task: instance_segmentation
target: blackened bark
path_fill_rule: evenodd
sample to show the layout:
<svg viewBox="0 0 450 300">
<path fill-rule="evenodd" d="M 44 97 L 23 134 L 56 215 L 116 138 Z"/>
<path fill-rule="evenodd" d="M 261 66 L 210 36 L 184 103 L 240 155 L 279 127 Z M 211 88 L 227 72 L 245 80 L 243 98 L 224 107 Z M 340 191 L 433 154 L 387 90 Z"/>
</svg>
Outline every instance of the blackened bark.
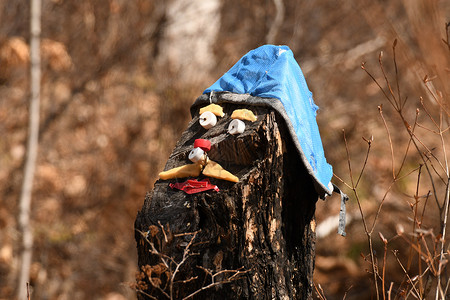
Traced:
<svg viewBox="0 0 450 300">
<path fill-rule="evenodd" d="M 138 294 L 139 299 L 181 299 L 200 290 L 193 299 L 309 299 L 312 295 L 312 279 L 314 266 L 315 230 L 314 211 L 318 196 L 289 136 L 282 119 L 272 110 L 262 107 L 248 107 L 259 117 L 256 122 L 248 123 L 244 133 L 237 136 L 226 134 L 232 111 L 243 106 L 224 104 L 225 117 L 220 119 L 215 127 L 207 131 L 198 124 L 198 115 L 194 117 L 181 137 L 166 165 L 166 170 L 181 165 L 190 163 L 187 156 L 197 138 L 210 139 L 212 146 L 209 157 L 240 178 L 240 182 L 234 183 L 210 178 L 211 182 L 220 188 L 220 192 L 210 191 L 191 195 L 169 188 L 169 182 L 182 181 L 186 179 L 157 181 L 152 192 L 146 195 L 144 204 L 136 219 L 135 225 L 139 268 L 148 274 L 139 277 Z M 223 282 L 205 290 L 200 289 L 211 284 L 211 275 L 224 270 L 230 270 L 215 276 L 215 282 Z M 189 252 L 183 264 L 183 254 L 186 248 Z M 209 276 L 205 269 L 211 270 Z M 179 271 L 175 270 L 179 263 Z"/>
</svg>

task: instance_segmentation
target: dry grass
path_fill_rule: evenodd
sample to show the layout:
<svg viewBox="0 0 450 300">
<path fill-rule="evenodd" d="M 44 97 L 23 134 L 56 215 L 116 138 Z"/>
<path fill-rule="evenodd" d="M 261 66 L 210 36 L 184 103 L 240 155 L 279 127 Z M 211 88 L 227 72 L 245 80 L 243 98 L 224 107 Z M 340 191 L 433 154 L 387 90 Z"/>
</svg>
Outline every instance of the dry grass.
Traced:
<svg viewBox="0 0 450 300">
<path fill-rule="evenodd" d="M 369 138 L 362 137 L 367 149 L 365 156 L 360 166 L 356 167 L 352 158 L 345 132 L 343 136 L 347 157 L 349 180 L 344 182 L 339 176 L 335 177 L 350 190 L 358 208 L 368 248 L 368 252 L 361 252 L 361 256 L 368 266 L 367 272 L 371 277 L 373 296 L 377 299 L 432 299 L 445 299 L 449 292 L 450 279 L 447 266 L 450 253 L 449 248 L 448 220 L 449 206 L 449 156 L 450 134 L 449 109 L 450 97 L 443 84 L 447 79 L 425 75 L 421 83 L 428 94 L 420 98 L 420 107 L 415 107 L 401 89 L 400 80 L 400 72 L 396 57 L 397 39 L 392 45 L 393 75 L 386 72 L 382 53 L 380 53 L 378 62 L 381 81 L 363 63 L 361 67 L 381 91 L 387 108 L 381 103 L 378 107 L 380 123 L 385 128 L 385 138 L 384 159 L 390 161 L 390 171 L 384 173 L 384 191 L 370 197 L 361 196 L 365 189 L 363 181 L 371 182 L 372 176 L 367 170 L 372 148 L 375 143 L 373 136 Z M 396 232 L 392 235 L 392 227 L 389 231 L 389 236 L 380 229 L 383 214 L 395 213 L 385 206 L 394 200 L 403 212 L 396 222 Z M 441 45 L 450 54 L 448 35 L 450 24 L 446 24 L 445 28 L 447 33 Z M 316 285 L 316 293 L 321 300 L 326 298 L 324 290 L 320 285 Z M 406 143 L 399 143 L 401 131 L 406 137 Z M 383 110 L 387 109 L 394 113 L 387 119 Z M 368 200 L 375 204 L 368 207 L 363 202 Z M 376 238 L 382 243 L 375 249 Z M 403 276 L 397 276 L 398 265 Z M 393 261 L 397 264 L 397 268 L 392 266 Z M 392 125 L 398 123 L 400 128 Z M 397 122 L 389 119 L 396 118 Z M 440 90 L 436 86 L 445 88 Z M 409 113 L 415 110 L 415 114 Z"/>
</svg>

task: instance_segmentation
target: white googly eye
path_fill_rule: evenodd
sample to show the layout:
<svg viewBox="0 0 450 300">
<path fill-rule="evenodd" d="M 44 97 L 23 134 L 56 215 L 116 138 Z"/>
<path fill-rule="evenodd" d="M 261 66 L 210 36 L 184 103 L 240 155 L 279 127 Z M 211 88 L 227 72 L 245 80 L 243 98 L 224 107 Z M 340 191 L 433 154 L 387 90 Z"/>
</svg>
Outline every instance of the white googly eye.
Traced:
<svg viewBox="0 0 450 300">
<path fill-rule="evenodd" d="M 199 120 L 201 126 L 206 129 L 209 129 L 216 125 L 217 121 L 217 117 L 212 112 L 208 111 L 206 111 L 200 115 Z"/>
<path fill-rule="evenodd" d="M 191 150 L 188 157 L 189 159 L 190 160 L 195 163 L 201 161 L 203 158 L 204 160 L 205 152 L 200 148 L 193 148 L 195 149 Z"/>
<path fill-rule="evenodd" d="M 236 119 L 235 119 L 231 121 L 228 127 L 228 133 L 234 135 L 239 134 L 244 132 L 245 128 L 245 124 L 242 120 Z"/>
</svg>

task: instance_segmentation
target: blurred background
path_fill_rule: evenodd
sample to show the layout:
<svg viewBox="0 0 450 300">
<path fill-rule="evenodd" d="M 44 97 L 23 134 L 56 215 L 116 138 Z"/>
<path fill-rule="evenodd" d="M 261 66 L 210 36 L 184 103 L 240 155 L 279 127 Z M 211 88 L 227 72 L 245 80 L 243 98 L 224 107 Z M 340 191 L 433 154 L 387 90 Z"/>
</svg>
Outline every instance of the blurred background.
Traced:
<svg viewBox="0 0 450 300">
<path fill-rule="evenodd" d="M 450 64 L 445 23 L 450 21 L 450 2 L 434 0 L 406 0 L 400 1 L 370 0 L 306 1 L 284 0 L 169 0 L 43 0 L 41 45 L 42 69 L 39 146 L 32 200 L 31 222 L 34 238 L 31 278 L 33 299 L 133 299 L 136 295 L 129 285 L 134 282 L 138 264 L 132 224 L 147 192 L 151 190 L 171 151 L 190 119 L 189 108 L 195 99 L 248 51 L 267 43 L 289 45 L 302 69 L 319 110 L 317 118 L 327 158 L 337 176 L 350 183 L 343 128 L 355 171 L 363 166 L 367 145 L 361 137 L 374 140 L 364 176 L 360 185 L 360 199 L 367 216 L 372 217 L 392 180 L 389 140 L 377 107 L 382 105 L 398 160 L 408 144 L 408 136 L 377 85 L 361 68 L 362 62 L 378 81 L 385 83 L 378 64 L 379 52 L 383 51 L 384 68 L 395 86 L 392 44 L 397 38 L 396 55 L 402 97 L 408 96 L 408 105 L 403 114 L 413 123 L 422 96 L 432 114 L 439 113 L 439 107 L 422 81 L 425 75 L 433 79 L 433 90 L 440 91 L 448 101 Z M 16 296 L 21 239 L 18 229 L 18 204 L 25 163 L 29 102 L 29 74 L 30 6 L 27 0 L 11 0 L 0 3 L 0 299 L 12 299 Z M 345 239 L 335 233 L 340 197 L 334 196 L 317 204 L 318 238 L 315 283 L 320 285 L 328 299 L 369 299 L 373 292 L 369 265 L 360 254 L 367 255 L 369 249 L 354 197 L 347 204 L 350 218 Z M 388 238 L 396 235 L 395 226 L 400 223 L 411 224 L 409 200 L 416 191 L 416 175 L 395 187 L 386 199 L 375 230 Z M 395 282 L 394 288 L 399 290 L 405 276 L 396 262 L 392 259 L 386 282 Z M 424 130 L 422 138 L 434 148 L 450 147 L 448 133 L 443 142 Z M 438 212 L 431 206 L 427 211 L 427 226 L 439 232 Z M 407 163 L 412 169 L 418 165 L 417 156 L 412 152 Z M 394 249 L 403 249 L 408 245 L 396 239 L 389 245 Z M 373 247 L 382 253 L 383 245 L 379 239 Z M 334 178 L 335 182 L 351 195 L 345 184 Z"/>
</svg>

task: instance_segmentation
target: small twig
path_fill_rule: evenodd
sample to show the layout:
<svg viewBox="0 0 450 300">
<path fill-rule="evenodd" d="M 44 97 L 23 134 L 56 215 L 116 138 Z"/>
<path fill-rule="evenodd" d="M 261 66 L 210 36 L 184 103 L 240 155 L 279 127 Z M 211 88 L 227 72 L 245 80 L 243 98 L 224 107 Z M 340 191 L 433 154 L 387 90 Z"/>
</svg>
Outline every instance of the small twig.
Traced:
<svg viewBox="0 0 450 300">
<path fill-rule="evenodd" d="M 391 282 L 390 287 L 387 294 L 388 294 L 388 300 L 391 300 L 392 289 L 393 287 L 393 282 Z"/>
<path fill-rule="evenodd" d="M 433 80 L 427 77 L 429 76 L 425 76 L 423 80 L 425 86 L 428 91 L 433 98 L 439 106 L 447 115 L 448 117 L 450 114 L 449 110 L 448 112 L 444 105 L 441 101 L 433 91 L 430 87 L 428 83 L 432 81 Z"/>
<path fill-rule="evenodd" d="M 405 165 L 406 159 L 409 152 L 410 147 L 412 142 L 413 137 L 411 136 L 410 135 L 408 142 L 403 158 L 396 176 L 396 178 L 399 176 L 402 170 L 404 165 Z M 411 130 L 413 131 L 414 133 L 417 122 L 418 116 L 418 111 L 416 114 L 416 121 L 415 121 L 413 126 Z"/>
<path fill-rule="evenodd" d="M 447 46 L 449 51 L 450 51 L 450 45 L 449 34 L 450 26 L 450 22 L 449 22 L 445 24 L 446 36 L 446 40 L 443 39 L 443 41 L 446 45 Z"/>
<path fill-rule="evenodd" d="M 175 278 L 180 268 L 190 256 L 189 257 L 190 247 L 191 246 L 193 241 L 196 237 L 199 231 L 197 231 L 193 233 L 192 237 L 187 245 L 184 250 L 182 260 L 178 263 L 176 263 L 176 267 L 173 273 L 172 274 L 170 281 L 169 289 L 171 298 L 172 300 L 173 294 L 173 284 L 175 280 Z"/>
<path fill-rule="evenodd" d="M 194 276 L 196 277 L 191 277 L 191 278 L 181 281 L 175 281 L 174 284 L 177 283 L 177 284 L 179 283 L 183 284 L 188 283 L 190 282 L 198 279 L 198 276 Z"/>
<path fill-rule="evenodd" d="M 168 299 L 172 300 L 173 298 L 168 294 L 159 286 L 153 282 L 152 278 L 149 277 L 148 280 L 152 286 L 152 287 L 156 289 L 160 292 Z"/>
<path fill-rule="evenodd" d="M 401 96 L 399 83 L 398 68 L 396 58 L 396 53 L 395 49 L 397 44 L 397 39 L 395 39 L 393 43 L 392 49 L 393 51 L 393 60 L 395 69 L 396 81 L 397 90 L 398 96 L 398 100 L 400 104 L 400 109 L 404 109 L 403 108 L 406 103 L 406 99 L 408 98 L 405 98 L 405 100 L 402 105 L 402 103 L 400 103 L 401 99 Z"/>
<path fill-rule="evenodd" d="M 326 298 L 323 290 L 320 284 L 317 284 L 319 285 L 314 284 L 314 287 L 316 291 L 318 297 L 322 300 L 326 300 Z"/>
<path fill-rule="evenodd" d="M 427 161 L 424 156 L 416 142 L 416 140 L 424 146 L 426 147 L 415 135 L 410 126 L 404 118 L 404 117 L 400 112 L 399 115 L 402 120 L 407 131 L 411 137 L 411 140 L 414 145 L 426 168 L 431 184 L 433 188 L 433 195 L 440 212 L 442 211 L 442 206 L 441 206 L 437 197 L 436 188 L 434 181 L 434 179 L 428 166 Z"/>
<path fill-rule="evenodd" d="M 236 280 L 240 279 L 240 276 L 238 279 L 238 276 L 242 275 L 250 271 L 248 270 L 240 271 L 244 268 L 242 266 L 240 269 L 234 270 L 223 270 L 218 272 L 214 274 L 212 274 L 212 272 L 205 268 L 201 266 L 196 266 L 199 268 L 203 270 L 209 275 L 211 276 L 211 283 L 197 290 L 182 299 L 185 300 L 190 299 L 199 293 L 203 291 L 219 285 L 229 283 Z M 234 273 L 233 275 L 223 280 L 215 282 L 215 278 L 217 276 L 223 274 L 224 273 Z"/>
<path fill-rule="evenodd" d="M 440 290 L 442 299 L 444 299 L 444 294 L 442 290 L 441 283 L 442 263 L 444 259 L 444 253 L 445 241 L 446 231 L 448 216 L 449 206 L 450 182 L 450 178 L 448 178 L 445 195 L 444 207 L 444 218 L 442 226 L 442 236 L 440 239 L 441 242 L 440 247 L 440 252 L 438 268 L 437 281 L 436 298 L 437 300 L 439 295 L 438 292 Z"/>
<path fill-rule="evenodd" d="M 393 250 L 395 251 L 392 251 L 397 261 L 401 267 L 406 276 L 411 283 L 413 282 L 410 277 L 397 255 L 398 251 L 397 250 Z M 417 297 L 421 300 L 420 295 L 417 290 L 413 284 L 411 284 L 412 287 L 415 292 Z"/>
<path fill-rule="evenodd" d="M 193 232 L 189 232 L 183 233 L 173 234 L 174 237 L 179 237 L 191 235 L 196 234 L 200 232 L 200 230 L 198 231 Z"/>
<path fill-rule="evenodd" d="M 395 169 L 395 164 L 393 144 L 389 128 L 383 114 L 382 108 L 382 104 L 378 106 L 379 113 L 382 119 L 388 136 L 390 149 L 391 151 L 391 158 L 392 172 L 393 178 L 395 181 L 396 176 Z"/>
<path fill-rule="evenodd" d="M 365 168 L 366 168 L 369 155 L 371 147 L 373 140 L 373 136 L 368 140 L 363 137 L 363 140 L 367 142 L 368 146 L 368 149 L 367 149 L 365 158 L 362 169 L 361 170 L 355 186 L 355 188 L 357 188 L 364 172 Z"/>
<path fill-rule="evenodd" d="M 343 130 L 343 138 L 344 140 L 347 157 L 348 168 L 350 177 L 351 185 L 351 189 L 353 190 L 355 186 L 353 179 L 352 169 L 351 165 L 351 161 L 349 151 L 348 144 L 345 133 L 345 130 Z"/>
<path fill-rule="evenodd" d="M 166 255 L 161 253 L 155 248 L 154 243 L 153 243 L 148 239 L 147 234 L 146 232 L 143 232 L 137 229 L 134 229 L 139 232 L 146 242 L 150 245 L 151 249 L 151 253 L 156 255 L 160 257 L 161 261 L 164 263 L 165 267 L 169 269 L 169 265 L 166 260 L 166 259 L 171 261 L 171 262 L 175 263 L 174 259 Z"/>
<path fill-rule="evenodd" d="M 438 135 L 441 133 L 439 132 L 438 132 L 418 123 L 417 125 L 418 127 L 423 129 L 427 131 L 436 135 Z M 443 129 L 443 133 L 450 129 L 450 127 L 446 128 L 444 131 Z"/>
<path fill-rule="evenodd" d="M 416 225 L 419 223 L 417 217 L 418 206 L 419 198 L 419 191 L 421 174 L 422 166 L 424 165 L 420 165 L 420 167 L 418 173 L 416 185 L 416 190 L 414 196 L 414 198 L 415 202 L 414 207 L 410 207 L 413 209 L 414 213 L 414 218 L 412 232 L 416 232 Z M 410 270 L 411 264 L 412 263 L 413 249 L 411 246 L 408 260 L 407 269 Z M 419 258 L 419 272 L 421 272 L 421 261 Z M 418 243 L 419 252 L 419 256 L 421 251 L 420 248 L 420 243 Z M 413 244 L 413 239 L 416 237 L 412 236 L 411 239 L 411 244 Z M 419 242 L 419 237 L 417 237 L 417 241 Z M 419 227 L 420 229 L 420 224 Z"/>
<path fill-rule="evenodd" d="M 370 233 L 373 233 L 374 230 L 378 219 L 385 201 L 386 201 L 388 195 L 396 182 L 396 180 L 393 180 L 390 184 L 382 198 L 378 206 L 377 211 L 374 218 L 370 231 Z"/>
<path fill-rule="evenodd" d="M 450 285 L 450 280 L 447 280 L 447 282 L 446 286 L 444 290 L 444 293 L 446 296 Z"/>
<path fill-rule="evenodd" d="M 441 175 L 438 171 L 433 163 L 433 161 L 429 158 L 431 157 L 435 159 L 439 164 L 441 167 L 442 169 L 443 167 L 443 166 L 438 159 L 432 152 L 427 152 L 429 153 L 424 153 L 424 155 L 427 159 L 427 163 L 428 161 L 432 169 L 437 176 L 440 181 L 445 185 L 447 179 L 441 176 Z"/>
<path fill-rule="evenodd" d="M 431 269 L 433 273 L 434 274 L 438 273 L 437 272 L 433 263 L 435 257 L 430 253 L 428 246 L 423 238 L 422 241 L 427 252 L 425 253 L 415 244 L 411 242 L 411 240 L 406 237 L 402 234 L 398 235 L 403 238 L 417 253 L 419 257 L 420 258 L 424 260 Z"/>
<path fill-rule="evenodd" d="M 428 191 L 427 195 L 425 197 L 425 204 L 424 202 L 422 213 L 420 222 L 423 223 L 424 215 L 425 215 L 425 211 L 429 197 L 429 196 L 431 192 L 432 191 Z"/>
<path fill-rule="evenodd" d="M 152 299 L 153 300 L 157 300 L 159 299 L 145 292 L 140 289 L 136 289 L 136 292 L 140 293 Z"/>
<path fill-rule="evenodd" d="M 337 179 L 348 188 L 351 189 L 352 189 L 352 187 L 337 175 L 333 173 L 333 176 Z"/>
<path fill-rule="evenodd" d="M 30 292 L 30 285 L 28 281 L 26 284 L 27 298 L 27 300 L 30 300 L 31 299 Z"/>
<path fill-rule="evenodd" d="M 386 295 L 385 288 L 385 277 L 386 265 L 387 247 L 388 242 L 386 238 L 383 236 L 381 232 L 379 232 L 380 239 L 381 239 L 384 245 L 383 263 L 382 272 L 382 286 L 383 298 L 384 300 Z"/>
<path fill-rule="evenodd" d="M 402 112 L 401 107 L 397 106 L 397 102 L 393 101 L 370 72 L 369 73 L 362 62 L 361 67 L 376 84 L 383 93 L 383 94 L 388 101 L 398 113 L 407 131 L 411 137 L 411 140 L 418 152 L 421 157 L 422 161 L 426 162 L 426 160 L 423 156 L 418 145 L 413 137 L 415 137 L 418 141 L 420 143 L 424 146 L 421 142 L 415 135 L 413 129 L 406 120 Z M 435 185 L 434 182 L 433 177 L 429 169 L 427 164 L 425 164 L 433 188 L 435 199 L 440 211 L 442 211 L 442 209 L 437 198 Z M 384 77 L 387 82 L 390 91 L 395 101 L 395 97 L 393 93 L 383 67 L 381 58 L 382 54 L 380 53 L 379 59 L 380 67 L 383 73 Z"/>
<path fill-rule="evenodd" d="M 393 91 L 391 87 L 389 79 L 387 77 L 386 73 L 384 69 L 382 60 L 383 52 L 380 52 L 379 56 L 379 60 L 380 70 L 381 70 L 385 80 L 386 84 L 393 99 L 391 102 L 391 103 L 393 106 L 397 111 L 401 111 L 401 108 L 400 103 L 397 103 L 401 100 L 397 100 Z"/>
<path fill-rule="evenodd" d="M 368 229 L 367 224 L 363 210 L 361 204 L 356 186 L 353 179 L 352 169 L 351 165 L 351 161 L 345 132 L 343 129 L 343 134 L 346 150 L 347 156 L 347 160 L 349 171 L 352 186 L 351 188 L 356 199 L 361 216 L 364 227 L 365 233 L 368 239 L 371 262 L 374 279 L 375 288 L 376 290 L 377 300 L 379 300 L 378 280 L 377 277 L 379 276 L 375 260 L 373 245 L 371 236 L 373 231 L 374 225 L 370 232 Z M 370 142 L 367 152 L 366 157 L 369 155 L 370 149 Z M 361 172 L 365 171 L 364 170 L 365 166 L 364 165 Z M 374 221 L 375 223 L 377 218 L 376 217 Z M 378 217 L 378 212 L 377 215 Z"/>
<path fill-rule="evenodd" d="M 349 288 L 347 288 L 345 292 L 342 300 L 345 300 L 347 296 L 348 293 L 353 286 L 352 284 Z"/>
<path fill-rule="evenodd" d="M 445 169 L 447 177 L 448 179 L 450 176 L 449 165 L 447 157 L 446 145 L 444 139 L 443 135 L 444 131 L 441 130 L 442 126 L 443 119 L 442 115 L 442 111 L 441 110 L 440 125 L 440 136 L 442 147 L 445 163 Z M 450 126 L 446 128 L 449 129 L 450 127 Z M 447 186 L 448 188 L 448 185 Z"/>
<path fill-rule="evenodd" d="M 365 64 L 364 61 L 361 65 L 361 69 L 363 69 L 366 73 L 378 87 L 382 92 L 386 99 L 394 106 L 394 103 L 393 105 L 392 101 L 388 95 L 381 86 L 372 74 L 366 70 L 368 69 L 365 68 Z"/>
<path fill-rule="evenodd" d="M 163 235 L 164 235 L 164 239 L 166 243 L 168 243 L 168 239 L 166 234 L 165 231 L 164 227 L 163 226 L 159 220 L 158 221 L 158 225 L 161 227 Z"/>
<path fill-rule="evenodd" d="M 435 265 L 434 264 L 435 259 L 437 258 L 436 255 L 431 254 L 430 250 L 426 241 L 424 240 L 426 239 L 422 239 L 422 243 L 424 247 L 426 250 L 426 256 L 421 252 L 421 248 L 417 248 L 419 251 L 418 250 L 419 258 L 423 259 L 426 263 L 427 263 L 428 267 L 435 276 L 437 275 L 437 270 Z M 434 236 L 433 234 L 433 238 L 435 238 Z"/>
<path fill-rule="evenodd" d="M 437 129 L 438 130 L 440 130 L 440 127 L 434 119 L 426 107 L 424 103 L 424 101 L 423 97 L 419 97 L 421 105 L 428 117 L 430 119 Z"/>
<path fill-rule="evenodd" d="M 412 169 L 407 173 L 399 177 L 398 178 L 398 174 L 397 177 L 396 181 L 398 181 L 404 179 L 417 171 L 424 165 L 422 164 L 419 165 L 419 166 L 413 169 Z M 412 198 L 414 198 L 413 195 Z"/>
</svg>

